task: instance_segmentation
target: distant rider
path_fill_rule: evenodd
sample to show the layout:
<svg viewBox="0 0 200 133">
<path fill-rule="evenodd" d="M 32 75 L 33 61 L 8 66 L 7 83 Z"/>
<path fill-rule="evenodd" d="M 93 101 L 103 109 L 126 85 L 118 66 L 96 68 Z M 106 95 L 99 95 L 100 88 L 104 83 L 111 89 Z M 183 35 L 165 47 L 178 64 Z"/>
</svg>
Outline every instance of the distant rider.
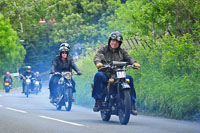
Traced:
<svg viewBox="0 0 200 133">
<path fill-rule="evenodd" d="M 35 75 L 36 81 L 39 81 L 39 87 L 40 85 L 39 91 L 41 91 L 42 85 L 41 81 L 41 77 L 38 71 L 37 73 L 36 71 Z"/>
<path fill-rule="evenodd" d="M 11 78 L 10 73 L 11 72 L 6 72 L 6 75 L 4 77 L 4 84 L 7 80 L 11 86 L 13 82 L 12 76 Z"/>
<path fill-rule="evenodd" d="M 49 73 L 61 72 L 65 72 L 67 71 L 72 72 L 72 69 L 76 71 L 78 75 L 82 75 L 82 74 L 78 68 L 75 64 L 72 57 L 69 53 L 70 47 L 68 43 L 62 43 L 60 46 L 59 51 L 59 55 L 58 55 L 53 59 L 52 63 L 51 72 Z M 58 84 L 58 80 L 60 79 L 61 75 L 56 75 L 56 74 L 52 76 L 49 83 L 50 95 L 51 103 L 53 103 L 56 101 L 57 89 L 56 91 Z M 72 91 L 73 93 L 76 92 L 75 87 L 75 81 L 72 79 L 73 90 Z M 74 97 L 73 100 L 75 100 Z"/>
<path fill-rule="evenodd" d="M 25 79 L 22 77 L 31 76 L 31 79 L 34 78 L 35 78 L 35 76 L 33 72 L 31 72 L 31 66 L 27 66 L 27 70 L 20 76 L 20 80 L 23 80 L 22 87 L 23 85 L 22 93 L 24 93 L 24 88 L 25 90 L 24 86 L 25 88 Z M 31 80 L 31 90 L 32 92 L 34 88 L 33 85 L 33 81 Z"/>
</svg>

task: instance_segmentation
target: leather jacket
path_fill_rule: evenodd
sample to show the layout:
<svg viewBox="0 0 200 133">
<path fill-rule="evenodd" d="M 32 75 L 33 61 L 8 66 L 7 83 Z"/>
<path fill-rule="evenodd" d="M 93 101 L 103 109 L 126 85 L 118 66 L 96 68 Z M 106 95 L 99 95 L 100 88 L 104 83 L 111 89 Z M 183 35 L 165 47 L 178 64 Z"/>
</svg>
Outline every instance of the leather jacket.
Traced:
<svg viewBox="0 0 200 133">
<path fill-rule="evenodd" d="M 98 63 L 102 63 L 104 66 L 107 62 L 108 64 L 111 63 L 113 61 L 123 61 L 128 62 L 131 66 L 134 63 L 136 63 L 136 60 L 132 57 L 123 49 L 119 47 L 120 48 L 118 48 L 114 51 L 111 49 L 109 45 L 105 45 L 99 49 L 96 54 L 94 58 L 94 61 L 93 59 L 95 66 Z M 103 72 L 108 76 L 106 77 L 110 77 L 110 74 L 107 72 Z M 104 59 L 100 59 L 102 58 L 101 55 L 102 54 L 104 55 Z"/>
<path fill-rule="evenodd" d="M 70 54 L 63 62 L 60 55 L 57 55 L 52 62 L 51 72 L 63 72 L 67 71 L 72 72 L 72 69 L 76 71 L 76 72 L 80 72 L 80 71 L 74 62 L 72 57 Z"/>
</svg>

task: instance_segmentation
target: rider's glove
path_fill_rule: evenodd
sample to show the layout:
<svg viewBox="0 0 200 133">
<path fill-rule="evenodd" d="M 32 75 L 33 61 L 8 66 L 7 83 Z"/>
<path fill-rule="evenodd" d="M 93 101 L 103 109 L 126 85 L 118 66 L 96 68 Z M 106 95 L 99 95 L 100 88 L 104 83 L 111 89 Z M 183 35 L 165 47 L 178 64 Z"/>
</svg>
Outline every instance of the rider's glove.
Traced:
<svg viewBox="0 0 200 133">
<path fill-rule="evenodd" d="M 140 67 L 140 64 L 136 63 L 133 63 L 133 67 L 137 69 L 141 68 Z"/>
<path fill-rule="evenodd" d="M 83 74 L 79 71 L 78 70 L 77 75 L 81 75 Z"/>
<path fill-rule="evenodd" d="M 103 64 L 101 63 L 97 63 L 96 65 L 97 69 L 104 67 L 103 66 Z"/>
</svg>

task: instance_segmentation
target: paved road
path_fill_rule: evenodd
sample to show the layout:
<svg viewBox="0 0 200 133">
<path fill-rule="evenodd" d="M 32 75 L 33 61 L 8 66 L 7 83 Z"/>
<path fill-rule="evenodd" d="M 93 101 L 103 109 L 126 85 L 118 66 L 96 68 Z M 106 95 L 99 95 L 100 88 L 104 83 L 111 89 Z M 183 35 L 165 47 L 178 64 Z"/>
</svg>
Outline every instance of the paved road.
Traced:
<svg viewBox="0 0 200 133">
<path fill-rule="evenodd" d="M 8 94 L 7 94 L 0 90 L 0 133 L 62 133 L 66 132 L 77 133 L 200 133 L 200 123 L 159 118 L 160 117 L 151 117 L 139 115 L 137 116 L 131 116 L 130 120 L 128 125 L 120 125 L 119 121 L 117 116 L 112 116 L 110 122 L 105 122 L 101 120 L 99 113 L 94 113 L 91 109 L 79 106 L 73 105 L 72 110 L 69 112 L 63 110 L 58 112 L 53 105 L 49 103 L 48 95 L 48 91 L 44 89 L 39 95 L 32 95 L 28 98 L 25 97 L 25 95 L 22 95 L 20 90 L 13 90 Z"/>
</svg>

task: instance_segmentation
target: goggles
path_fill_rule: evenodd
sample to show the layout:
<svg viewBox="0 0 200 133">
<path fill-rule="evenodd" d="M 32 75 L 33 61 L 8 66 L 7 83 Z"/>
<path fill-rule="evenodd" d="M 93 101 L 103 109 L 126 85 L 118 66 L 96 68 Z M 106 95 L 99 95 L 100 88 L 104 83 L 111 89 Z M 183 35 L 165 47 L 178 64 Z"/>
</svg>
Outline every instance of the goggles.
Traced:
<svg viewBox="0 0 200 133">
<path fill-rule="evenodd" d="M 109 37 L 113 40 L 116 40 L 120 42 L 122 42 L 122 40 L 123 40 L 121 36 L 117 36 L 116 34 L 113 34 Z"/>
<path fill-rule="evenodd" d="M 64 54 L 68 54 L 67 53 L 66 51 L 64 51 L 60 53 Z"/>
</svg>

